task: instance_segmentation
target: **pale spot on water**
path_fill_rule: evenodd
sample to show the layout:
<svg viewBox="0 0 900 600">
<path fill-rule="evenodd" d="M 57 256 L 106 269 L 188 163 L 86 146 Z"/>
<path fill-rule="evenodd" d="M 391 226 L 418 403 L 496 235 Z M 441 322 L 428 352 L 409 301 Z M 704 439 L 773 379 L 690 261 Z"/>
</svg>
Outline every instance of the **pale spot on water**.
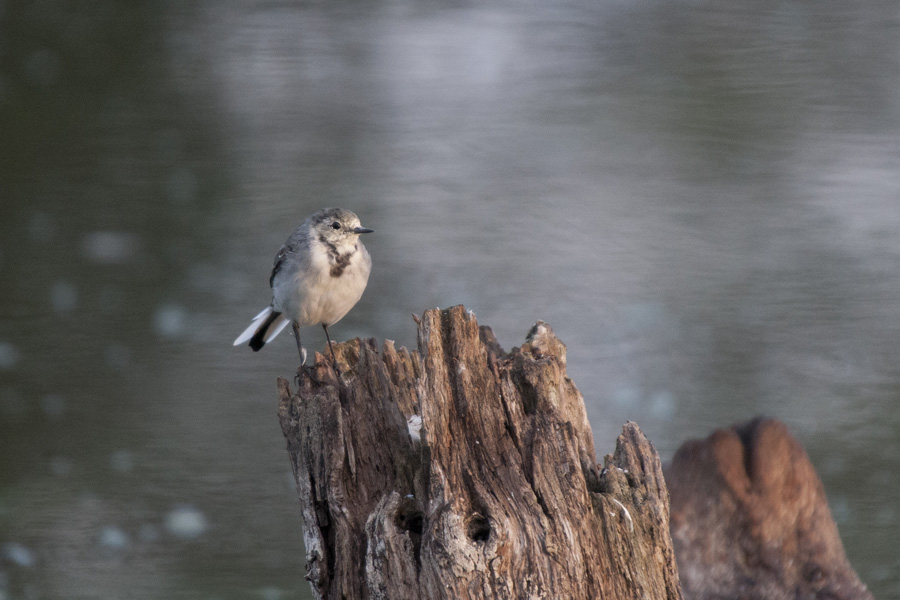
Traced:
<svg viewBox="0 0 900 600">
<path fill-rule="evenodd" d="M 70 475 L 73 471 L 73 465 L 70 459 L 60 456 L 58 456 L 51 459 L 50 464 L 50 472 L 55 476 L 64 477 Z"/>
<path fill-rule="evenodd" d="M 183 307 L 173 304 L 167 304 L 158 308 L 155 314 L 153 323 L 155 332 L 162 337 L 169 338 L 177 337 L 183 334 L 185 330 L 187 321 L 187 312 Z"/>
<path fill-rule="evenodd" d="M 81 252 L 84 257 L 95 262 L 103 264 L 122 264 L 132 261 L 137 254 L 140 246 L 138 238 L 133 234 L 125 232 L 109 231 L 97 231 L 86 234 L 81 242 Z"/>
<path fill-rule="evenodd" d="M 639 391 L 633 387 L 620 387 L 613 392 L 613 402 L 620 407 L 632 407 L 636 405 L 640 397 Z"/>
<path fill-rule="evenodd" d="M 61 314 L 70 312 L 76 308 L 78 301 L 78 293 L 75 287 L 68 282 L 60 280 L 54 283 L 51 289 L 51 304 L 54 311 Z"/>
<path fill-rule="evenodd" d="M 652 415 L 658 419 L 669 419 L 673 417 L 675 413 L 676 407 L 675 399 L 672 393 L 668 391 L 660 391 L 653 394 L 649 400 L 649 408 Z"/>
<path fill-rule="evenodd" d="M 1 548 L 0 556 L 16 566 L 27 568 L 35 566 L 37 561 L 34 554 L 29 548 L 22 544 L 17 542 L 5 543 Z"/>
<path fill-rule="evenodd" d="M 7 370 L 13 369 L 18 363 L 20 358 L 20 354 L 18 348 L 10 342 L 0 341 L 0 369 Z"/>
<path fill-rule="evenodd" d="M 116 550 L 123 550 L 129 547 L 130 543 L 130 538 L 123 530 L 115 526 L 107 526 L 102 529 L 98 538 L 98 543 L 103 547 Z"/>
<path fill-rule="evenodd" d="M 852 509 L 846 498 L 842 497 L 837 497 L 829 498 L 829 502 L 834 519 L 838 525 L 848 525 L 853 519 Z"/>
<path fill-rule="evenodd" d="M 264 587 L 260 592 L 260 595 L 263 600 L 279 600 L 284 596 L 281 590 L 275 587 Z"/>
<path fill-rule="evenodd" d="M 116 471 L 122 473 L 127 473 L 132 471 L 134 467 L 134 457 L 131 451 L 124 449 L 120 449 L 113 452 L 110 456 L 110 466 Z"/>
<path fill-rule="evenodd" d="M 199 510 L 190 506 L 182 506 L 174 509 L 166 515 L 164 525 L 167 532 L 176 537 L 187 540 L 199 538 L 208 528 L 208 524 L 206 516 Z"/>
</svg>

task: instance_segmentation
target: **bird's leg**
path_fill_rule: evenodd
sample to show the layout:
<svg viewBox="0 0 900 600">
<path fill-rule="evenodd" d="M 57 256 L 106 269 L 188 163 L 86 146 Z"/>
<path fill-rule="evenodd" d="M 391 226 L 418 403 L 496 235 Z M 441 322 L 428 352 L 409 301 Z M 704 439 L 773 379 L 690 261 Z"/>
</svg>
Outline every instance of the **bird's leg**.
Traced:
<svg viewBox="0 0 900 600">
<path fill-rule="evenodd" d="M 302 347 L 299 328 L 297 324 L 292 322 L 292 327 L 301 361 L 301 363 L 297 370 L 297 374 L 295 378 L 295 382 L 299 391 L 301 374 L 302 373 L 306 372 L 307 376 L 309 375 L 308 369 L 305 365 L 306 357 L 306 350 Z"/>
<path fill-rule="evenodd" d="M 294 333 L 296 343 L 301 360 L 301 366 L 305 365 L 306 359 L 307 354 L 301 343 L 300 331 L 297 322 L 292 322 L 293 333 Z"/>
<path fill-rule="evenodd" d="M 333 367 L 336 373 L 340 376 L 340 371 L 333 348 L 328 331 L 326 323 L 322 323 L 323 328 L 325 332 L 329 347 L 331 351 L 333 362 Z"/>
</svg>

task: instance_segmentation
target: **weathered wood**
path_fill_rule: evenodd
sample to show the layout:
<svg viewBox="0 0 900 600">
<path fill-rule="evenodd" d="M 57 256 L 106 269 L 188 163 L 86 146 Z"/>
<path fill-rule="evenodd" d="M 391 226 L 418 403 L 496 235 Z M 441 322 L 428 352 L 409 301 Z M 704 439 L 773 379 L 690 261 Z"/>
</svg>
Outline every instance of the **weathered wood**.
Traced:
<svg viewBox="0 0 900 600">
<path fill-rule="evenodd" d="M 833 600 L 871 600 L 872 596 L 850 566 L 829 509 L 822 484 L 802 447 L 779 421 L 757 419 L 748 423 L 717 431 L 702 441 L 690 441 L 682 445 L 665 471 L 671 495 L 671 524 L 685 596 L 694 600 L 734 598 L 768 600 L 826 599 Z"/>
<path fill-rule="evenodd" d="M 339 378 L 319 355 L 315 367 L 300 376 L 298 394 L 292 395 L 288 382 L 279 379 L 280 417 L 296 479 L 304 522 L 308 577 L 317 598 L 462 599 L 466 598 L 679 599 L 681 595 L 669 531 L 667 493 L 657 452 L 634 423 L 627 423 L 602 471 L 597 470 L 592 435 L 580 392 L 566 375 L 565 347 L 545 324 L 537 323 L 522 346 L 504 354 L 488 328 L 479 328 L 473 315 L 456 306 L 446 311 L 428 310 L 418 324 L 418 352 L 399 351 L 388 341 L 379 353 L 373 339 L 335 345 L 342 374 Z M 407 418 L 421 417 L 421 441 L 412 438 Z"/>
</svg>

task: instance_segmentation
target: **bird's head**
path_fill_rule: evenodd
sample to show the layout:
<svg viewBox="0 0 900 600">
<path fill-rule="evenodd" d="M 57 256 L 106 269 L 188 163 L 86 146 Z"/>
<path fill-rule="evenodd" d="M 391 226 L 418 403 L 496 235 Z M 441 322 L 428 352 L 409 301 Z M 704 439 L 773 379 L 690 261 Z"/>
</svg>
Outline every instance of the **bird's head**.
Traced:
<svg viewBox="0 0 900 600">
<path fill-rule="evenodd" d="M 362 227 L 358 216 L 351 211 L 338 208 L 327 208 L 319 211 L 310 218 L 312 227 L 319 238 L 336 246 L 340 246 L 349 243 L 354 243 L 360 234 L 369 233 L 374 230 Z"/>
</svg>

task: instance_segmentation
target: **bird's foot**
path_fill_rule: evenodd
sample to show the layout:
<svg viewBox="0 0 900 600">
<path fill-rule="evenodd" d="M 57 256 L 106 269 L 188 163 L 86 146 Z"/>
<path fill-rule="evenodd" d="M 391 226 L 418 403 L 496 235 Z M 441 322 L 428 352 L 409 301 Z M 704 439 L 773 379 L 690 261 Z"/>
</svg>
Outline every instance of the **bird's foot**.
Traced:
<svg viewBox="0 0 900 600">
<path fill-rule="evenodd" d="M 316 366 L 301 365 L 298 369 L 297 375 L 295 379 L 299 382 L 304 375 L 307 378 L 316 385 L 321 385 L 327 382 L 329 378 L 323 379 L 317 376 L 317 370 Z M 338 377 L 340 377 L 340 372 L 336 364 L 332 365 Z"/>
<path fill-rule="evenodd" d="M 300 364 L 297 369 L 297 372 L 294 378 L 295 384 L 299 387 L 303 377 L 305 376 L 306 378 L 315 383 L 322 383 L 315 376 L 315 368 L 304 364 Z"/>
</svg>

